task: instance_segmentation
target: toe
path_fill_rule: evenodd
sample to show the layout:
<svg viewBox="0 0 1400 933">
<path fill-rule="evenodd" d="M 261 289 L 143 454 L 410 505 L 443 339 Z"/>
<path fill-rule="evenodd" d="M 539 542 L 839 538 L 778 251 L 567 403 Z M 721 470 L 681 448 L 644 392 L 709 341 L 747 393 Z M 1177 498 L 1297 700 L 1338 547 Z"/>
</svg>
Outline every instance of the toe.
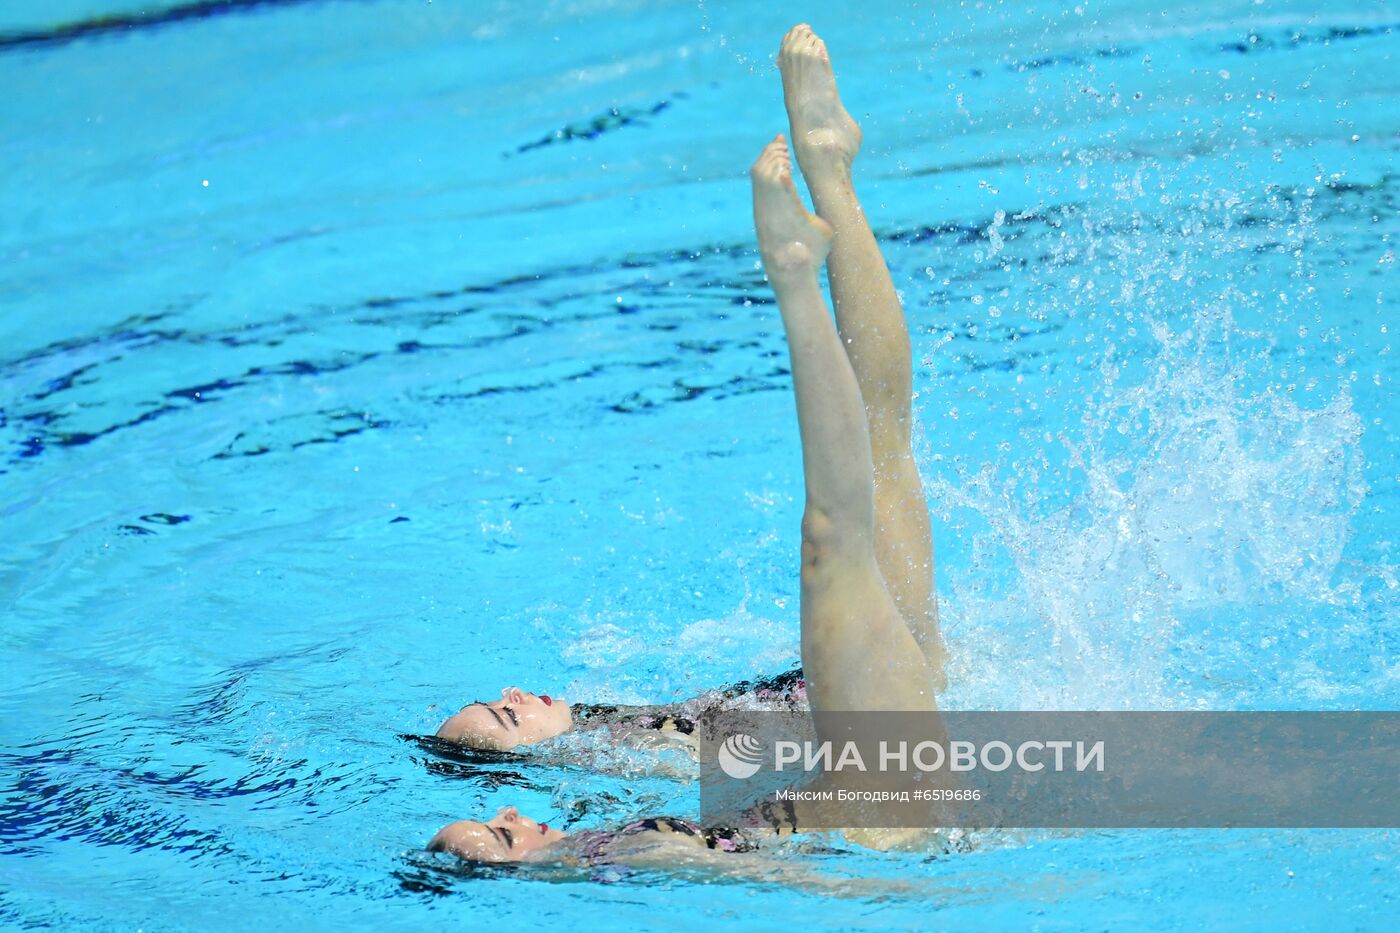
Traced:
<svg viewBox="0 0 1400 933">
<path fill-rule="evenodd" d="M 784 36 L 780 44 L 780 57 L 789 53 L 792 49 L 800 37 L 802 27 L 800 24 L 791 28 L 788 33 Z"/>
</svg>

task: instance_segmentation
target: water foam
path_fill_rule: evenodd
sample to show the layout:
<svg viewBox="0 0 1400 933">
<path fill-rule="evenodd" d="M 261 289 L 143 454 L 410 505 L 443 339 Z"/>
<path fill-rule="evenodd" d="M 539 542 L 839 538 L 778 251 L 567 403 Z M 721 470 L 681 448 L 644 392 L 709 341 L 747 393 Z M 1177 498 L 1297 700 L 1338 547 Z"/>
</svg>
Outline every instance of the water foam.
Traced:
<svg viewBox="0 0 1400 933">
<path fill-rule="evenodd" d="M 1250 370 L 1268 364 L 1273 342 L 1235 327 L 1229 308 L 1242 297 L 1229 288 L 1219 302 L 1201 309 L 1179 330 L 1145 316 L 1153 346 L 1126 363 L 1107 352 L 1077 427 L 1029 441 L 1013 463 L 1004 459 L 952 478 L 925 469 L 929 500 L 950 521 L 961 509 L 973 512 L 987 528 L 974 534 L 972 567 L 944 576 L 944 617 L 964 651 L 953 662 L 951 703 L 1029 708 L 1173 708 L 1201 703 L 1171 670 L 1175 664 L 1189 669 L 1194 661 L 1182 648 L 1183 624 L 1287 601 L 1317 605 L 1348 599 L 1350 587 L 1336 578 L 1354 517 L 1367 491 L 1360 448 L 1362 426 L 1344 384 L 1319 408 L 1304 408 L 1278 383 L 1252 388 Z M 992 595 L 975 578 L 980 574 L 1003 574 L 1007 586 Z M 1052 489 L 1044 483 L 1059 467 Z"/>
</svg>

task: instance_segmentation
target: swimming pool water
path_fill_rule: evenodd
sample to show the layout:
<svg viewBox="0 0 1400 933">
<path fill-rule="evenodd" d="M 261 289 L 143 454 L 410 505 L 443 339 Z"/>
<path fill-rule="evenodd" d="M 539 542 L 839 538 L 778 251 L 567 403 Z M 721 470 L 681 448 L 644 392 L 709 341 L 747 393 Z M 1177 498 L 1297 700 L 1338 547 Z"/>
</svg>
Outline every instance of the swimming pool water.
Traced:
<svg viewBox="0 0 1400 933">
<path fill-rule="evenodd" d="M 761 144 L 785 126 L 772 53 L 791 23 L 807 19 L 829 40 L 846 103 L 866 130 L 856 181 L 905 302 L 915 345 L 917 443 L 933 516 L 953 708 L 1394 709 L 1400 697 L 1394 323 L 1397 91 L 1394 18 L 1384 5 L 1228 2 L 1163 10 L 1132 4 L 891 4 L 292 2 L 131 6 L 78 0 L 0 10 L 0 154 L 0 609 L 3 619 L 0 923 L 145 928 L 521 923 L 633 928 L 971 928 L 1384 928 L 1397 915 L 1395 831 L 1006 833 L 952 858 L 789 847 L 774 858 L 824 879 L 810 889 L 645 877 L 615 885 L 456 875 L 418 850 L 440 824 L 509 805 L 572 828 L 695 807 L 694 785 L 622 758 L 610 771 L 461 767 L 401 739 L 509 683 L 574 699 L 663 703 L 795 661 L 800 464 L 785 345 L 752 243 L 746 169 Z"/>
</svg>

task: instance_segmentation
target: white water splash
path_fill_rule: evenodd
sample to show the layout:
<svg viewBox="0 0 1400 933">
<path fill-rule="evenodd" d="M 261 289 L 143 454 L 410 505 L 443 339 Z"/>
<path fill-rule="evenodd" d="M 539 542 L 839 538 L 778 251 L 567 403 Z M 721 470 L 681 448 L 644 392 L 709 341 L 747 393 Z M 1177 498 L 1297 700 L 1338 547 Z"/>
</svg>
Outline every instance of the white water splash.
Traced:
<svg viewBox="0 0 1400 933">
<path fill-rule="evenodd" d="M 1303 409 L 1282 389 L 1244 390 L 1244 367 L 1217 352 L 1234 333 L 1227 310 L 1203 310 L 1182 335 L 1150 323 L 1158 347 L 1134 381 L 1108 363 L 1101 370 L 1103 385 L 1086 406 L 1080 430 L 1058 435 L 1073 477 L 1056 479 L 1055 488 L 1077 490 L 1068 503 L 1044 495 L 1036 468 L 1009 477 L 1007 463 L 990 464 L 956 482 L 930 471 L 929 496 L 946 514 L 969 509 L 990 527 L 974 541 L 974 567 L 963 579 L 945 580 L 945 614 L 964 649 L 950 673 L 953 703 L 1030 708 L 1168 708 L 1196 705 L 1199 700 L 1172 687 L 1168 672 L 1182 617 L 1282 599 L 1327 603 L 1341 598 L 1332 587 L 1354 515 L 1366 493 L 1359 442 L 1363 427 L 1344 388 L 1320 409 Z M 988 597 L 977 583 L 978 564 L 989 572 L 1009 561 L 1015 572 L 1008 592 Z"/>
</svg>

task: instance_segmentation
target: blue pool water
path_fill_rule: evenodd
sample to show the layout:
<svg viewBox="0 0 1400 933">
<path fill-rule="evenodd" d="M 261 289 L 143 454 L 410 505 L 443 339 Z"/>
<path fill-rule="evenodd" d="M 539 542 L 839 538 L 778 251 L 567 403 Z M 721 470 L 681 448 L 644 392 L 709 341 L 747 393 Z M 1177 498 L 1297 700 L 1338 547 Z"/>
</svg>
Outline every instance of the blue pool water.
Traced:
<svg viewBox="0 0 1400 933">
<path fill-rule="evenodd" d="M 0 6 L 0 206 L 0 736 L 0 924 L 133 929 L 427 924 L 660 928 L 1389 928 L 1400 913 L 1397 831 L 1106 831 L 988 835 L 971 854 L 944 857 L 785 846 L 775 863 L 816 878 L 805 887 L 641 876 L 615 885 L 459 876 L 418 852 L 438 825 L 510 805 L 569 828 L 696 808 L 694 784 L 623 757 L 601 774 L 563 766 L 477 771 L 432 757 L 400 734 L 430 732 L 447 711 L 513 683 L 573 699 L 663 703 L 795 661 L 800 467 L 785 344 L 752 244 L 746 166 L 784 120 L 772 55 L 786 27 L 806 19 L 829 39 L 846 101 L 867 134 L 856 180 L 906 305 L 915 347 L 916 440 L 933 514 L 953 709 L 1395 709 L 1400 701 L 1395 272 L 1399 31 L 1386 4 L 1232 1 L 1163 10 L 1130 2 L 907 4 L 680 2 L 276 2 L 236 5 L 70 0 Z"/>
</svg>

